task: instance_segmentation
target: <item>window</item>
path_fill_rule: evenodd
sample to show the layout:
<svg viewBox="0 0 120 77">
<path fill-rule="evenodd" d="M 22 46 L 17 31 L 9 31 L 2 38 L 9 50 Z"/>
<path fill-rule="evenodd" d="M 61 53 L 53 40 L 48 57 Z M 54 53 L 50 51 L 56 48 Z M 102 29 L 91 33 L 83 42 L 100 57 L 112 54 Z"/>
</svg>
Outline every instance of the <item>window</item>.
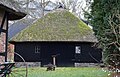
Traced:
<svg viewBox="0 0 120 77">
<path fill-rule="evenodd" d="M 35 53 L 40 53 L 41 48 L 39 47 L 41 46 L 35 46 Z"/>
<path fill-rule="evenodd" d="M 81 54 L 81 46 L 76 46 L 75 49 L 75 53 L 80 54 Z"/>
</svg>

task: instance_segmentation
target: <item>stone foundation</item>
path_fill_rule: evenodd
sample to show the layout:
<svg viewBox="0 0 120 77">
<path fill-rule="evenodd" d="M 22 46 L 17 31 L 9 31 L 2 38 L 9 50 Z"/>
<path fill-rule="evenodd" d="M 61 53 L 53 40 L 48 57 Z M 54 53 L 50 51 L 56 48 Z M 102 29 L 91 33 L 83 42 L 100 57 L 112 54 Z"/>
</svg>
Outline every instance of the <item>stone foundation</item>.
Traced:
<svg viewBox="0 0 120 77">
<path fill-rule="evenodd" d="M 26 63 L 22 62 L 16 62 L 16 67 L 25 67 L 27 63 L 28 68 L 29 67 L 41 67 L 41 62 L 24 62 Z"/>
<path fill-rule="evenodd" d="M 16 62 L 16 67 L 22 67 L 26 66 L 27 63 L 28 68 L 29 67 L 41 67 L 41 62 L 24 62 L 26 63 L 23 62 Z M 74 63 L 75 67 L 89 67 L 100 66 L 100 64 L 98 63 L 75 63 L 75 65 Z"/>
<path fill-rule="evenodd" d="M 101 64 L 99 63 L 75 63 L 75 67 L 90 67 L 99 66 Z"/>
</svg>

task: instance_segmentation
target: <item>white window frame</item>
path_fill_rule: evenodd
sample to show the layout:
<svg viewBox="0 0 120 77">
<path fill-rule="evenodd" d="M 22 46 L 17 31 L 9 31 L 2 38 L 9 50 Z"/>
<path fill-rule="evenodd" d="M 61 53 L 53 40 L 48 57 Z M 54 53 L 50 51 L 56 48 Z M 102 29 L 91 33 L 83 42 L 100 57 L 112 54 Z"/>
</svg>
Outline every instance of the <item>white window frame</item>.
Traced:
<svg viewBox="0 0 120 77">
<path fill-rule="evenodd" d="M 81 54 L 81 46 L 75 46 L 75 53 L 77 54 Z"/>
</svg>

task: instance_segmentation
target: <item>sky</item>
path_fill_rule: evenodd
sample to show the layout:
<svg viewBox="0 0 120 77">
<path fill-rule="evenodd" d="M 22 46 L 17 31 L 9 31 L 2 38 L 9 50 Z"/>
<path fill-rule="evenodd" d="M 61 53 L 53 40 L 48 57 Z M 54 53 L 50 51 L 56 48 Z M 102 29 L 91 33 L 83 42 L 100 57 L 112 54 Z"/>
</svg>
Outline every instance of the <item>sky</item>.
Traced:
<svg viewBox="0 0 120 77">
<path fill-rule="evenodd" d="M 66 1 L 67 2 L 67 1 L 70 1 L 70 0 L 49 0 L 49 1 L 51 1 L 55 3 L 56 2 Z M 78 1 L 82 1 L 84 5 L 86 3 L 86 0 L 78 0 Z M 41 0 L 35 0 L 37 1 L 40 2 Z M 45 1 L 48 1 L 48 0 L 45 0 Z M 73 0 L 71 0 L 72 2 Z M 75 1 L 75 0 L 74 1 Z M 76 0 L 77 1 L 77 0 Z"/>
</svg>

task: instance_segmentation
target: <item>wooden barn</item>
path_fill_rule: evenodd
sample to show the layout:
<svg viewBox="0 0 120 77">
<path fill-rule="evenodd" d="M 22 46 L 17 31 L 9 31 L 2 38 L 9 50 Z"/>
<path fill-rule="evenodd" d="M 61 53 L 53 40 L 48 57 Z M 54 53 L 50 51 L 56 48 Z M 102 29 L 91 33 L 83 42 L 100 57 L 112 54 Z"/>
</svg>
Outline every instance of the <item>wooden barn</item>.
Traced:
<svg viewBox="0 0 120 77">
<path fill-rule="evenodd" d="M 97 42 L 97 40 L 93 34 L 93 31 L 84 23 L 71 13 L 67 11 L 62 9 L 58 9 L 50 13 L 39 19 L 34 23 L 20 32 L 10 40 L 10 43 L 14 45 L 14 51 L 20 54 L 26 61 L 27 62 L 41 62 L 41 64 L 42 66 L 47 64 L 49 63 L 53 63 L 54 65 L 61 66 L 74 66 L 74 63 L 95 63 L 100 62 L 101 58 L 101 54 L 102 55 L 100 50 L 94 47 L 92 47 L 95 42 Z M 18 57 L 15 54 L 14 60 L 17 62 L 21 62 L 22 60 Z"/>
<path fill-rule="evenodd" d="M 7 57 L 8 45 L 8 29 L 9 25 L 8 27 L 8 21 L 11 20 L 17 20 L 22 18 L 27 15 L 23 12 L 24 11 L 19 8 L 21 7 L 14 7 L 13 4 L 14 3 L 12 3 L 8 0 L 0 0 L 0 63 L 3 62 L 7 62 L 7 59 L 8 55 Z"/>
</svg>

